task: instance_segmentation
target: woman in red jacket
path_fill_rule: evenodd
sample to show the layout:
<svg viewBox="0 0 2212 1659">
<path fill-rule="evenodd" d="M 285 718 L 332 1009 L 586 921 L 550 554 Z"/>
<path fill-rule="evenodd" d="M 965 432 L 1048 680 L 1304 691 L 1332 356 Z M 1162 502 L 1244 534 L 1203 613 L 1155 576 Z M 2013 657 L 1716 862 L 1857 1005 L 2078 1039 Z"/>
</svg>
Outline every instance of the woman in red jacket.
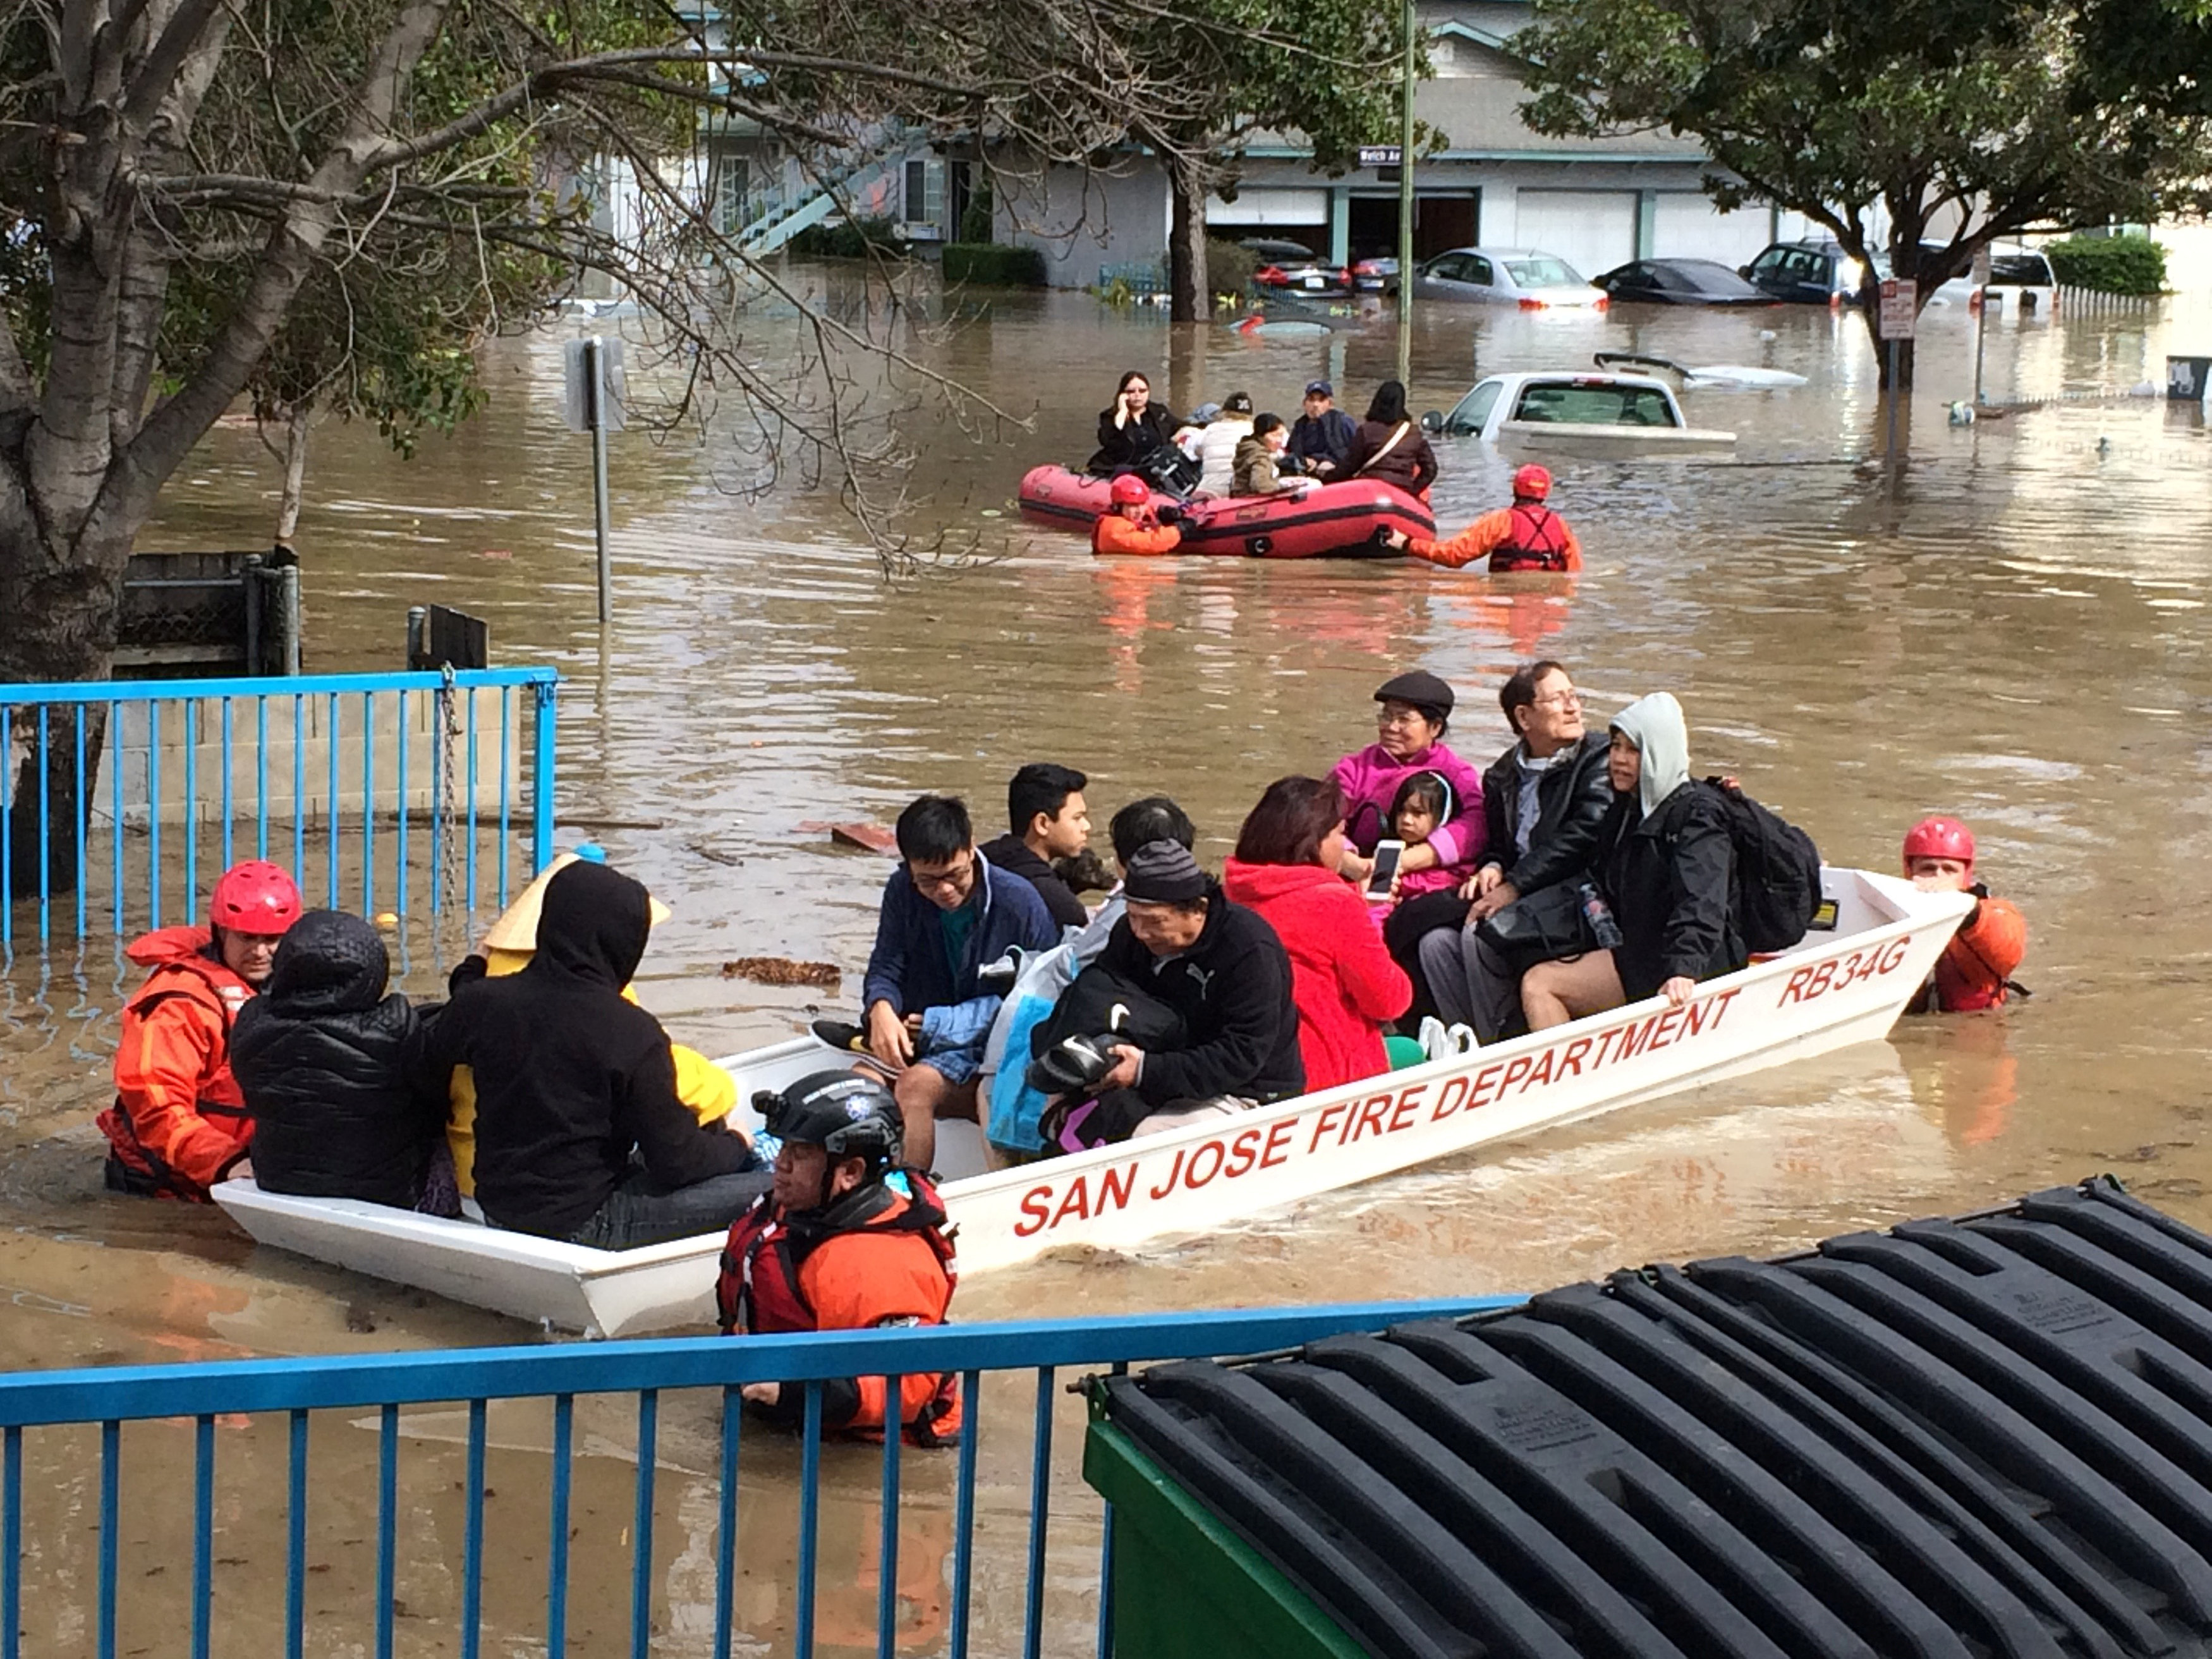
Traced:
<svg viewBox="0 0 2212 1659">
<path fill-rule="evenodd" d="M 1277 933 L 1291 959 L 1307 1090 L 1322 1091 L 1388 1070 L 1380 1023 L 1404 1013 L 1413 998 L 1410 980 L 1390 957 L 1358 890 L 1337 872 L 1346 850 L 1345 797 L 1333 781 L 1292 775 L 1273 783 L 1243 823 L 1235 853 L 1224 867 L 1224 890 L 1230 899 L 1258 913 Z"/>
</svg>

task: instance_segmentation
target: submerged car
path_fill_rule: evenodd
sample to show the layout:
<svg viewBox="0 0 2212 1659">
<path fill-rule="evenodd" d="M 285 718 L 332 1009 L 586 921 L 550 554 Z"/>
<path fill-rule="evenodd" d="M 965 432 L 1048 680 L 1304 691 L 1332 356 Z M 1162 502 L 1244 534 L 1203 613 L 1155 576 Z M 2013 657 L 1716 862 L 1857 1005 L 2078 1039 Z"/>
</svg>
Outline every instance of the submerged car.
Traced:
<svg viewBox="0 0 2212 1659">
<path fill-rule="evenodd" d="M 1938 287 L 1934 296 L 1935 301 L 1968 305 L 1970 308 L 1984 303 L 2021 315 L 2054 316 L 2058 307 L 2057 280 L 2047 258 L 2039 252 L 2025 249 L 1992 253 L 1989 281 L 1985 288 L 1974 283 L 1971 276 L 1956 277 Z"/>
<path fill-rule="evenodd" d="M 1514 305 L 1527 311 L 1558 308 L 1605 309 L 1608 297 L 1588 283 L 1566 260 L 1538 250 L 1472 247 L 1448 251 L 1417 266 L 1412 281 L 1415 300 Z"/>
<path fill-rule="evenodd" d="M 1251 279 L 1256 289 L 1340 298 L 1352 292 L 1352 274 L 1344 268 L 1328 264 L 1304 245 L 1291 241 L 1256 238 L 1242 240 L 1238 246 L 1255 255 L 1261 263 Z"/>
<path fill-rule="evenodd" d="M 1729 449 L 1737 441 L 1735 432 L 1689 427 L 1672 389 L 1661 380 L 1643 375 L 1565 371 L 1506 374 L 1487 377 L 1470 390 L 1447 416 L 1432 413 L 1423 417 L 1424 428 L 1442 435 L 1460 435 L 1543 452 L 1613 455 L 1632 453 L 1678 453 Z"/>
<path fill-rule="evenodd" d="M 1806 240 L 1771 244 L 1739 273 L 1750 283 L 1784 302 L 1829 305 L 1857 303 L 1864 268 L 1834 240 Z M 1887 276 L 1887 261 L 1878 256 L 1874 262 L 1877 276 Z"/>
<path fill-rule="evenodd" d="M 1362 293 L 1396 294 L 1400 288 L 1400 263 L 1395 257 L 1378 257 L 1357 260 L 1351 268 L 1354 289 Z"/>
<path fill-rule="evenodd" d="M 1656 258 L 1630 262 L 1593 279 L 1593 284 L 1618 302 L 1716 306 L 1755 306 L 1780 304 L 1779 300 L 1719 262 L 1698 258 Z"/>
</svg>

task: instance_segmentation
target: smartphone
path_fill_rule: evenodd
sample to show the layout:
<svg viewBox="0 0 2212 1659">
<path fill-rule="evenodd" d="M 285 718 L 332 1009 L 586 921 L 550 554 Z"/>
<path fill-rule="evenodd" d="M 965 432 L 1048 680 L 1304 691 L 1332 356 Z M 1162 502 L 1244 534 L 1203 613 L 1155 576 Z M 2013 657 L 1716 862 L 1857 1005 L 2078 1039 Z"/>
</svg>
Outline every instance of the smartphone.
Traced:
<svg viewBox="0 0 2212 1659">
<path fill-rule="evenodd" d="M 1374 855 L 1374 866 L 1365 890 L 1370 897 L 1380 899 L 1388 896 L 1406 845 L 1402 841 L 1386 839 L 1378 842 Z"/>
</svg>

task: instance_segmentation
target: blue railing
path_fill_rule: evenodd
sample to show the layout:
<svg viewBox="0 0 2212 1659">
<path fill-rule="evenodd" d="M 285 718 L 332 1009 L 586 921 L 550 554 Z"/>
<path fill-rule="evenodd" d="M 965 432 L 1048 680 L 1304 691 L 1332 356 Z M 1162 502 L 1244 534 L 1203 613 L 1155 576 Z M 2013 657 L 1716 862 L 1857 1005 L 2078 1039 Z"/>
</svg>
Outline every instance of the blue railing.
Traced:
<svg viewBox="0 0 2212 1659">
<path fill-rule="evenodd" d="M 249 855 L 286 864 L 312 902 L 397 915 L 477 908 L 486 889 L 505 905 L 518 828 L 527 843 L 528 878 L 551 855 L 556 672 L 552 668 L 151 682 L 0 685 L 0 949 L 14 945 L 18 904 L 35 903 L 39 941 L 72 926 L 78 939 L 101 921 L 117 932 L 198 916 L 203 890 L 229 863 Z M 532 714 L 526 746 L 517 704 L 524 700 Z M 518 800 L 526 793 L 528 818 L 518 826 Z"/>
<path fill-rule="evenodd" d="M 921 1644 L 899 1632 L 901 1591 L 933 1595 L 945 1568 L 900 1578 L 902 1502 L 915 1487 L 953 1488 L 946 1654 L 966 1659 L 977 1613 L 978 1449 L 988 1440 L 994 1465 L 1025 1413 L 986 1411 L 985 1376 L 1011 1372 L 1033 1388 L 1020 1588 L 1020 1652 L 1031 1659 L 1045 1650 L 1048 1583 L 1064 1604 L 1066 1583 L 1047 1574 L 1056 1384 L 1064 1368 L 1279 1351 L 1342 1332 L 1505 1305 L 1517 1298 L 1475 1298 L 717 1340 L 699 1339 L 12 1374 L 0 1383 L 0 1659 L 21 1659 L 26 1629 L 56 1632 L 70 1650 L 115 1656 L 127 1610 L 135 1638 L 158 1620 L 165 1653 L 186 1630 L 192 1659 L 215 1653 L 215 1566 L 245 1566 L 223 1584 L 224 1652 L 305 1650 L 309 1575 L 325 1573 L 349 1525 L 374 1534 L 375 1563 L 364 1604 L 318 1609 L 319 1647 L 372 1634 L 378 1659 L 393 1653 L 403 1540 L 431 1559 L 410 1563 L 404 1616 L 453 1623 L 464 1659 L 484 1651 L 490 1407 L 500 1401 L 550 1400 L 550 1453 L 542 1461 L 501 1437 L 500 1564 L 521 1556 L 518 1510 L 545 1493 L 543 1613 L 533 1585 L 492 1584 L 507 1613 L 492 1639 L 562 1659 L 570 1650 L 578 1396 L 635 1395 L 633 1491 L 607 1494 L 610 1514 L 626 1516 L 626 1647 L 635 1659 L 655 1650 L 655 1603 L 674 1609 L 678 1565 L 691 1582 L 711 1557 L 712 1608 L 659 1646 L 727 1657 L 741 1637 L 749 1650 L 769 1638 L 738 1605 L 742 1386 L 766 1381 L 805 1385 L 795 1498 L 773 1478 L 789 1472 L 788 1436 L 770 1433 L 754 1462 L 769 1466 L 769 1537 L 795 1545 L 787 1639 L 796 1659 L 815 1652 L 825 1462 L 848 1504 L 858 1458 L 878 1460 L 873 1647 L 882 1659 Z M 967 1425 L 957 1453 L 823 1443 L 823 1384 L 830 1378 L 883 1375 L 894 1401 L 902 1375 L 958 1372 Z M 217 1425 L 238 1427 L 238 1413 L 284 1413 L 283 1477 L 246 1480 L 253 1501 L 227 1508 L 226 1550 L 283 1500 L 282 1624 L 255 1601 L 274 1602 L 276 1578 L 237 1553 L 216 1557 Z M 374 1525 L 362 1529 L 352 1510 L 311 1534 L 310 1413 L 375 1410 Z M 705 1389 L 713 1450 L 700 1447 L 682 1563 L 655 1547 L 663 1395 Z M 190 1474 L 160 1469 L 123 1504 L 125 1423 L 139 1437 L 191 1432 Z M 403 1427 L 402 1407 L 465 1404 L 462 1474 L 453 1480 L 423 1425 Z M 1012 1650 L 1011 1576 L 994 1556 L 981 1613 L 986 1652 Z M 1097 1605 L 1081 1644 L 1111 1651 L 1111 1509 L 1098 1519 Z M 184 1563 L 134 1537 L 125 1567 L 124 1531 L 171 1536 L 189 1500 L 189 1591 L 146 1602 L 185 1579 Z M 78 1565 L 94 1474 L 77 1450 L 90 1427 L 98 1429 L 96 1571 Z M 459 1550 L 438 1544 L 440 1509 L 459 1489 Z M 401 1440 L 417 1443 L 403 1524 Z M 365 1470 L 339 1485 L 341 1502 L 370 1489 Z M 864 1647 L 866 1639 L 841 1626 L 836 1645 Z M 42 1521 L 26 1521 L 27 1482 Z M 1018 1490 L 1016 1480 L 993 1479 L 992 1493 Z M 340 1600 L 325 1576 L 315 1600 Z"/>
</svg>

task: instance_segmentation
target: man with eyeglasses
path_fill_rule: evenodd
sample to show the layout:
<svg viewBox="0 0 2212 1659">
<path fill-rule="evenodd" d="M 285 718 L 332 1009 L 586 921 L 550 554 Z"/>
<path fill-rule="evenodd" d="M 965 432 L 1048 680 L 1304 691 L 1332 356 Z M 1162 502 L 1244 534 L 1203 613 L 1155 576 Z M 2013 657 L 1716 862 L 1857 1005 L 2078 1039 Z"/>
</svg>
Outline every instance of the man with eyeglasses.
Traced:
<svg viewBox="0 0 2212 1659">
<path fill-rule="evenodd" d="M 989 864 L 975 848 L 969 812 L 958 798 L 926 794 L 908 805 L 895 826 L 902 866 L 885 883 L 876 939 L 863 983 L 864 1027 L 852 1039 L 867 1057 L 857 1069 L 889 1076 L 904 1121 L 907 1163 L 927 1171 L 934 1158 L 935 1121 L 940 1117 L 975 1118 L 978 1070 L 1003 991 L 984 989 L 977 971 L 1016 946 L 1039 952 L 1059 943 L 1060 932 L 1035 888 L 1022 878 Z"/>
<path fill-rule="evenodd" d="M 1613 793 L 1607 772 L 1608 735 L 1586 728 L 1581 696 L 1563 664 L 1543 659 L 1520 666 L 1499 690 L 1501 708 L 1519 739 L 1483 774 L 1483 796 L 1488 830 L 1486 859 L 1461 891 L 1471 902 L 1463 929 L 1436 928 L 1421 939 L 1421 965 L 1440 1012 L 1448 1022 L 1468 1024 L 1485 1043 L 1498 1040 L 1519 1017 L 1518 975 L 1475 931 L 1482 922 L 1521 898 L 1584 876 Z"/>
</svg>

